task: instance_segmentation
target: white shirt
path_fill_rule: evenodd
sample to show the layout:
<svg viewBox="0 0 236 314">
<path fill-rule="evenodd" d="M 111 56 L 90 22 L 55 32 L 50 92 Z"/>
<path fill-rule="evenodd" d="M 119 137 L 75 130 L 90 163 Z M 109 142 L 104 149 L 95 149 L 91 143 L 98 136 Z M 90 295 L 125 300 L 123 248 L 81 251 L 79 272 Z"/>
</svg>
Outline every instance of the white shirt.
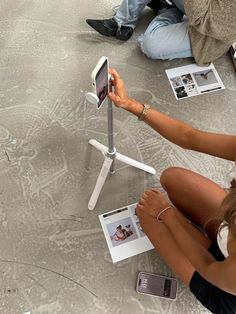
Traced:
<svg viewBox="0 0 236 314">
<path fill-rule="evenodd" d="M 219 232 L 218 230 L 217 237 L 217 242 L 220 249 L 222 253 L 225 257 L 226 259 L 229 256 L 227 247 L 228 237 L 229 230 L 228 226 L 223 227 Z M 223 224 L 222 222 L 221 226 Z"/>
</svg>

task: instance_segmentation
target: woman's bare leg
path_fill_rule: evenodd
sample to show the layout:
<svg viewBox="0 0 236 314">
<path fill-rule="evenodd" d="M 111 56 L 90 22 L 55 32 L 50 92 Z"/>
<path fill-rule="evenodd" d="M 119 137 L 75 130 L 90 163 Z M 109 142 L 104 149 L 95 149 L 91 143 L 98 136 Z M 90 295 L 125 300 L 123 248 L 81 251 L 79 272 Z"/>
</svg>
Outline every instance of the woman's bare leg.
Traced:
<svg viewBox="0 0 236 314">
<path fill-rule="evenodd" d="M 159 221 L 148 214 L 144 212 L 146 211 L 136 209 L 143 230 L 150 240 L 155 248 L 165 261 L 168 265 L 185 284 L 187 286 L 189 286 L 192 276 L 195 271 L 195 267 L 191 263 L 188 258 L 183 252 L 180 248 L 174 237 L 174 236 L 165 224 Z M 202 233 L 191 224 L 187 220 L 181 213 L 177 213 L 176 223 L 181 224 L 192 238 L 199 244 L 199 243 L 207 250 L 211 242 L 209 238 L 205 237 Z M 193 250 L 196 248 L 192 247 L 191 249 Z M 186 239 L 182 239 L 183 242 Z M 188 253 L 191 255 L 191 252 Z"/>
<path fill-rule="evenodd" d="M 141 210 L 137 211 L 141 226 L 143 230 L 150 240 L 155 248 L 159 253 L 164 260 L 168 265 L 175 273 L 185 284 L 185 285 L 189 286 L 192 276 L 195 271 L 195 269 L 192 265 L 188 259 L 182 252 L 179 248 L 175 240 L 170 232 L 166 226 Z"/>
<path fill-rule="evenodd" d="M 219 217 L 221 213 L 219 210 L 222 202 L 226 195 L 226 192 L 219 186 L 212 181 L 192 171 L 177 167 L 172 167 L 165 170 L 162 174 L 160 180 L 162 185 L 167 192 L 170 200 L 184 215 L 194 223 L 204 227 L 206 222 L 215 217 Z M 206 232 L 212 240 L 215 239 L 216 234 L 219 224 L 218 220 L 207 225 Z"/>
</svg>

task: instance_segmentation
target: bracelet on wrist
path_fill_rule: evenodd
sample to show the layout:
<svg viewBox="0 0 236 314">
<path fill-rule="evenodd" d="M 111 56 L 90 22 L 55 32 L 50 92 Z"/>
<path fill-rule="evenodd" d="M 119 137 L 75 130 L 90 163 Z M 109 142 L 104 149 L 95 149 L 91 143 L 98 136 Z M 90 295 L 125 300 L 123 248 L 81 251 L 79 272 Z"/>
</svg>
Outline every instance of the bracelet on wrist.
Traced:
<svg viewBox="0 0 236 314">
<path fill-rule="evenodd" d="M 157 220 L 162 222 L 164 220 L 160 219 L 160 217 L 166 210 L 173 208 L 174 207 L 170 205 L 166 207 L 160 211 L 156 217 Z"/>
<path fill-rule="evenodd" d="M 145 104 L 141 104 L 143 105 L 143 109 L 141 113 L 138 117 L 139 122 L 140 121 L 143 121 L 147 115 L 148 111 L 151 107 L 149 104 L 143 103 Z"/>
</svg>

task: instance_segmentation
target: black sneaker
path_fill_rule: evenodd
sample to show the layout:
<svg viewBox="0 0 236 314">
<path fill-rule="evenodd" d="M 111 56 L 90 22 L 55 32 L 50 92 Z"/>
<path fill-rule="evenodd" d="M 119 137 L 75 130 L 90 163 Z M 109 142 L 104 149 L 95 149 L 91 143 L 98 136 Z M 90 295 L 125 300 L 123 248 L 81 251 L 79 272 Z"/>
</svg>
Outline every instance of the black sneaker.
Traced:
<svg viewBox="0 0 236 314">
<path fill-rule="evenodd" d="M 112 18 L 110 19 L 101 20 L 87 19 L 86 21 L 91 27 L 101 34 L 105 36 L 110 36 L 115 37 L 120 40 L 125 41 L 129 39 L 132 35 L 133 34 L 133 30 L 131 27 L 121 26 L 120 30 L 115 20 Z"/>
</svg>

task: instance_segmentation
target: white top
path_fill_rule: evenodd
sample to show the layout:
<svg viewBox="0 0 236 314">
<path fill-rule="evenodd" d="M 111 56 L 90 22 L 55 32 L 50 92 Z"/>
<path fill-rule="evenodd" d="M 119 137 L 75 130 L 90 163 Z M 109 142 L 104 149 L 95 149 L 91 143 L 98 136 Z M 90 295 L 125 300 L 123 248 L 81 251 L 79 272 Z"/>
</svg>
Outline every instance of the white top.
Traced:
<svg viewBox="0 0 236 314">
<path fill-rule="evenodd" d="M 228 237 L 229 230 L 228 226 L 226 226 L 219 232 L 218 230 L 217 237 L 217 242 L 220 249 L 224 256 L 227 257 L 229 256 L 227 247 Z M 236 158 L 235 161 L 235 166 L 232 171 L 228 174 L 228 180 L 229 186 L 230 188 L 230 183 L 234 178 L 236 181 Z M 222 222 L 221 226 L 223 224 Z"/>
<path fill-rule="evenodd" d="M 227 247 L 228 237 L 229 230 L 228 226 L 223 227 L 219 232 L 218 230 L 217 237 L 217 242 L 220 249 L 222 253 L 225 257 L 226 259 L 229 256 Z"/>
<path fill-rule="evenodd" d="M 225 182 L 224 183 L 224 187 L 229 190 L 231 186 L 231 182 L 233 179 L 236 180 L 236 164 L 229 172 L 226 176 Z"/>
</svg>

